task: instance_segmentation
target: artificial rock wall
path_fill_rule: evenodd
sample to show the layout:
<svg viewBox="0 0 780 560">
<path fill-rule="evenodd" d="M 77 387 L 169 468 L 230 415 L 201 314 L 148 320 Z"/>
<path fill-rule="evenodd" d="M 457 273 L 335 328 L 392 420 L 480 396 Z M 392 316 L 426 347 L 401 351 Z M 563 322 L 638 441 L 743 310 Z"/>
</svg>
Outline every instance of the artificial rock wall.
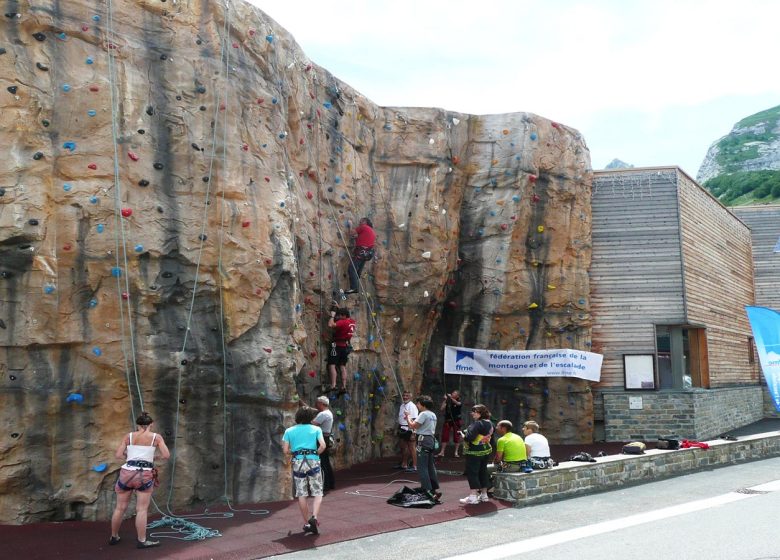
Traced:
<svg viewBox="0 0 780 560">
<path fill-rule="evenodd" d="M 288 475 L 282 467 L 280 439 L 301 399 L 312 403 L 324 378 L 327 309 L 333 296 L 351 310 L 359 325 L 350 364 L 350 394 L 334 401 L 339 443 L 334 459 L 339 467 L 393 452 L 398 389 L 438 391 L 447 385 L 441 373 L 442 344 L 503 348 L 589 348 L 590 170 L 588 150 L 577 131 L 531 114 L 472 116 L 440 110 L 379 107 L 307 59 L 291 36 L 263 13 L 243 2 L 130 0 L 107 4 L 80 0 L 7 1 L 0 31 L 0 258 L 0 418 L 7 428 L 0 442 L 0 522 L 107 518 L 113 503 L 112 487 L 119 464 L 112 452 L 142 407 L 152 413 L 175 456 L 163 469 L 158 498 L 176 508 L 223 502 L 243 503 L 289 496 Z M 592 404 L 586 382 L 534 380 L 462 383 L 467 402 L 486 401 L 500 416 L 539 419 L 551 439 L 570 442 L 591 440 Z M 364 295 L 342 300 L 337 291 L 346 287 L 348 228 L 363 216 L 371 217 L 378 234 L 378 255 L 363 273 Z"/>
</svg>

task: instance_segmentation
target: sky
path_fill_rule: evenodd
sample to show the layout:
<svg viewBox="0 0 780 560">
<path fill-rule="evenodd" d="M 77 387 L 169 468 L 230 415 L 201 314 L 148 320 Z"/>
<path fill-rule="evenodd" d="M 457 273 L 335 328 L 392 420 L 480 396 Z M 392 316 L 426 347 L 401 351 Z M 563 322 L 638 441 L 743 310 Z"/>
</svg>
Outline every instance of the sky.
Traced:
<svg viewBox="0 0 780 560">
<path fill-rule="evenodd" d="M 711 143 L 728 133 L 737 120 L 780 104 L 780 73 L 775 65 L 780 51 L 780 2 L 773 0 L 587 0 L 343 0 L 331 3 L 306 0 L 249 0 L 291 33 L 308 57 L 379 105 L 432 107 L 472 114 L 531 112 L 580 130 L 590 150 L 593 169 L 603 169 L 614 157 L 638 167 L 677 165 L 694 178 Z"/>
</svg>

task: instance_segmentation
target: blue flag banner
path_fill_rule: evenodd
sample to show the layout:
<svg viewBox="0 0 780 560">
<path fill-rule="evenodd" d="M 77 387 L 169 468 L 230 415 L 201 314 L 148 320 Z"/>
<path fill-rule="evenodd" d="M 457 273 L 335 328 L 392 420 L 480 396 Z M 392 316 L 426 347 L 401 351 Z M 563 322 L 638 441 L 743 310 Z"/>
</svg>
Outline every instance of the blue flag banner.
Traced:
<svg viewBox="0 0 780 560">
<path fill-rule="evenodd" d="M 762 370 L 772 399 L 777 410 L 780 411 L 780 312 L 765 307 L 747 306 L 746 310 L 753 334 Z"/>
<path fill-rule="evenodd" d="M 510 350 L 490 350 L 445 346 L 444 351 L 444 374 L 485 376 L 492 377 L 574 377 L 599 382 L 603 355 L 584 351 L 565 349 L 520 351 Z"/>
</svg>

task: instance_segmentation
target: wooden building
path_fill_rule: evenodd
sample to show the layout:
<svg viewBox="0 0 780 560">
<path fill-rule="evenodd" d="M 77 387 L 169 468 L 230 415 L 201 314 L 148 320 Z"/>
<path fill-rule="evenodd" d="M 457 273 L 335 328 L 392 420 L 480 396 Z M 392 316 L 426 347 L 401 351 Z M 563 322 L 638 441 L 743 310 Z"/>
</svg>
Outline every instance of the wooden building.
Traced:
<svg viewBox="0 0 780 560">
<path fill-rule="evenodd" d="M 596 422 L 603 422 L 604 436 L 608 441 L 647 440 L 669 434 L 699 439 L 715 436 L 762 418 L 762 395 L 749 324 L 743 307 L 754 304 L 754 287 L 750 229 L 678 167 L 620 169 L 594 172 L 592 208 L 593 218 L 591 280 L 594 351 L 604 354 L 601 382 L 593 387 Z"/>
</svg>

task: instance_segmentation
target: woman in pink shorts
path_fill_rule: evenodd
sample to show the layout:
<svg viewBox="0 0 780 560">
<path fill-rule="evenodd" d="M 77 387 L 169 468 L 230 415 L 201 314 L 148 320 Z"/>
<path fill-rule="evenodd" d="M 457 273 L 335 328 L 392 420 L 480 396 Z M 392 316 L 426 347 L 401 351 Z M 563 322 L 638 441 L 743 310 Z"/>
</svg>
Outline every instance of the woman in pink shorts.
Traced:
<svg viewBox="0 0 780 560">
<path fill-rule="evenodd" d="M 157 478 L 157 471 L 154 467 L 155 452 L 159 449 L 161 458 L 166 459 L 170 458 L 170 453 L 162 437 L 150 430 L 154 419 L 146 412 L 142 412 L 136 420 L 137 430 L 126 435 L 116 451 L 116 459 L 127 459 L 122 466 L 115 487 L 117 502 L 111 521 L 111 536 L 108 545 L 115 545 L 120 543 L 119 529 L 133 493 L 135 492 L 137 497 L 135 522 L 137 534 L 137 548 L 148 548 L 160 545 L 159 541 L 146 540 L 146 530 L 148 510 L 154 488 L 158 485 Z"/>
</svg>

